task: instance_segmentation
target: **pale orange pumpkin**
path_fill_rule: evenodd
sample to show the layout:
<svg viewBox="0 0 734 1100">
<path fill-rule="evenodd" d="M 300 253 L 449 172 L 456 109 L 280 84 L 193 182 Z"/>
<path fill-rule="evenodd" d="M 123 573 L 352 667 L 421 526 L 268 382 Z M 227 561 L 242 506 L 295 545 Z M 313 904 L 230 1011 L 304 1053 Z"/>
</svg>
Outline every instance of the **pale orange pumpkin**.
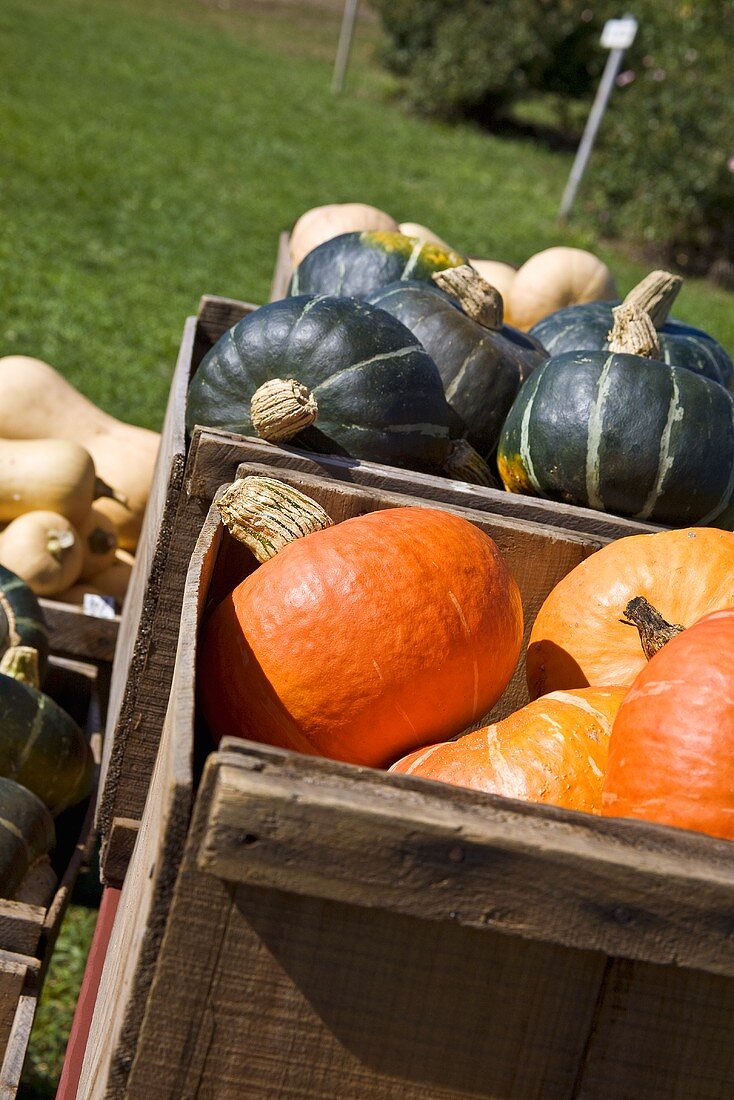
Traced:
<svg viewBox="0 0 734 1100">
<path fill-rule="evenodd" d="M 587 688 L 568 692 L 555 692 L 533 702 L 494 725 L 471 732 L 455 740 L 417 750 L 393 764 L 390 771 L 444 782 L 494 794 L 599 814 L 610 731 L 615 715 L 627 690 L 623 688 Z"/>
<path fill-rule="evenodd" d="M 507 313 L 512 317 L 512 324 L 526 331 L 543 318 L 563 307 L 591 301 L 613 299 L 617 296 L 613 277 L 607 265 L 592 253 L 576 248 L 557 246 L 535 253 L 519 268 L 511 282 L 506 302 Z"/>
</svg>

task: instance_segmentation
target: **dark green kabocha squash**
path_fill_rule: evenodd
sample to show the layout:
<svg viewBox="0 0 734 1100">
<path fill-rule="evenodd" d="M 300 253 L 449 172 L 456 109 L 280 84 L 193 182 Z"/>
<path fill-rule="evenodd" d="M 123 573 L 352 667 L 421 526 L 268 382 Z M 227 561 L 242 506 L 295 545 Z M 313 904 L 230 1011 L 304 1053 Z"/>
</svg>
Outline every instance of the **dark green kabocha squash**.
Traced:
<svg viewBox="0 0 734 1100">
<path fill-rule="evenodd" d="M 645 310 L 652 296 L 655 300 L 653 320 L 658 330 L 660 358 L 665 362 L 707 377 L 731 390 L 734 379 L 734 364 L 723 346 L 702 330 L 667 317 L 668 312 L 681 285 L 680 279 L 665 272 L 653 272 L 628 294 L 624 302 L 638 304 Z M 552 356 L 579 350 L 604 350 L 608 345 L 608 335 L 614 323 L 613 311 L 619 302 L 595 301 L 561 309 L 544 318 L 531 328 L 530 333 L 540 341 Z"/>
<path fill-rule="evenodd" d="M 49 649 L 48 633 L 42 611 L 35 595 L 27 584 L 13 572 L 0 565 L 0 661 L 5 671 L 13 659 L 13 652 L 19 647 L 29 647 L 38 653 L 38 669 L 41 683 L 45 674 Z"/>
<path fill-rule="evenodd" d="M 506 420 L 499 442 L 497 463 L 505 487 L 510 491 L 539 496 L 673 526 L 710 523 L 725 510 L 734 489 L 734 400 L 721 385 L 696 373 L 654 359 L 618 351 L 579 351 L 549 358 L 522 387 Z"/>
<path fill-rule="evenodd" d="M 434 243 L 394 232 L 365 231 L 342 234 L 323 243 L 307 254 L 293 274 L 289 289 L 289 295 L 332 295 L 365 298 L 379 288 L 399 280 L 429 281 L 434 272 L 463 264 L 464 260 L 459 254 Z"/>
<path fill-rule="evenodd" d="M 412 281 L 393 283 L 373 293 L 368 300 L 391 313 L 409 328 L 437 365 L 451 412 L 451 437 L 466 439 L 486 461 L 493 457 L 503 422 L 521 385 L 537 366 L 547 358 L 547 354 L 538 341 L 500 322 L 494 328 L 486 327 L 467 315 L 449 295 L 434 285 Z"/>
<path fill-rule="evenodd" d="M 256 433 L 251 416 L 251 399 L 264 383 L 274 379 L 293 379 L 311 391 L 317 409 L 315 422 L 291 437 L 295 445 L 323 453 L 333 453 L 429 472 L 441 472 L 449 452 L 449 412 L 437 366 L 406 327 L 385 311 L 350 298 L 296 296 L 270 303 L 248 315 L 221 337 L 200 364 L 190 384 L 187 402 L 187 428 L 190 433 L 196 424 L 252 435 Z"/>
<path fill-rule="evenodd" d="M 55 841 L 54 823 L 47 808 L 37 796 L 13 780 L 0 777 L 0 897 L 12 898 L 31 866 L 53 849 Z"/>
<path fill-rule="evenodd" d="M 54 816 L 88 796 L 93 787 L 94 761 L 88 742 L 75 722 L 48 696 L 29 685 L 0 673 L 0 776 L 12 779 L 37 795 Z"/>
</svg>

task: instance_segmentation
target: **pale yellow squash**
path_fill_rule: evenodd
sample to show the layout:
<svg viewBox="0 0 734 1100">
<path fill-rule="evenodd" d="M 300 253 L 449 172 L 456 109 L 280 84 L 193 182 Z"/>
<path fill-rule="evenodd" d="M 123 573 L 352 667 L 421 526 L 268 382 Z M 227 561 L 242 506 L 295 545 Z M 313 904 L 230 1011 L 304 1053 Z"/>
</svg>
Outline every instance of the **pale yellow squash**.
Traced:
<svg viewBox="0 0 734 1100">
<path fill-rule="evenodd" d="M 28 511 L 12 521 L 0 534 L 0 563 L 18 575 L 38 596 L 55 596 L 76 582 L 80 575 L 84 556 L 81 541 L 73 525 L 65 516 L 48 510 Z"/>
<path fill-rule="evenodd" d="M 559 246 L 544 250 L 531 256 L 519 269 L 514 278 L 505 304 L 515 326 L 527 330 L 538 321 L 561 308 L 590 301 L 615 299 L 617 294 L 612 274 L 606 264 L 592 253 L 578 248 Z"/>
<path fill-rule="evenodd" d="M 99 507 L 117 526 L 120 545 L 132 550 L 136 545 L 151 485 L 160 439 L 159 433 L 123 423 L 99 409 L 72 386 L 52 367 L 41 360 L 24 356 L 7 356 L 0 359 L 0 436 L 9 439 L 32 439 L 52 437 L 74 441 L 86 448 L 92 456 L 97 475 L 118 494 L 126 498 L 125 506 L 111 499 L 98 502 Z"/>
<path fill-rule="evenodd" d="M 310 209 L 298 218 L 290 234 L 289 247 L 291 261 L 294 267 L 298 266 L 306 255 L 315 248 L 326 241 L 347 232 L 372 230 L 394 232 L 398 232 L 398 224 L 390 215 L 375 207 L 361 203 L 344 203 L 325 205 Z"/>
<path fill-rule="evenodd" d="M 96 502 L 85 518 L 77 527 L 84 554 L 84 559 L 80 576 L 82 581 L 88 580 L 101 571 L 114 564 L 118 544 L 117 529 L 113 521 L 100 510 Z"/>
<path fill-rule="evenodd" d="M 69 440 L 49 438 L 24 440 L 1 438 L 0 443 L 0 523 L 6 523 L 29 511 L 43 509 L 55 511 L 76 524 L 85 519 L 97 492 L 95 465 L 88 451 L 78 443 Z"/>
</svg>

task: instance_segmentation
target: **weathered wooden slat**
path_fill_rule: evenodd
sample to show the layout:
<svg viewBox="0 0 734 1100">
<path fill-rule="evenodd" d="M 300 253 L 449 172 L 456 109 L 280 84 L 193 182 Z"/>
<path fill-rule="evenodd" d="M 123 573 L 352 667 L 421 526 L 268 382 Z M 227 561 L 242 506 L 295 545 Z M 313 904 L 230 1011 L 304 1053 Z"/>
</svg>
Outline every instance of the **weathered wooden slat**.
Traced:
<svg viewBox="0 0 734 1100">
<path fill-rule="evenodd" d="M 57 655 L 96 661 L 113 662 L 120 623 L 120 616 L 108 619 L 87 614 L 80 607 L 52 599 L 42 598 L 40 603 L 54 646 L 54 650 Z"/>
<path fill-rule="evenodd" d="M 734 863 L 729 843 L 679 830 L 564 811 L 320 759 L 229 740 L 220 752 L 209 821 L 199 855 L 200 868 L 229 881 L 276 888 L 368 907 L 380 907 L 427 919 L 451 921 L 618 956 L 676 964 L 734 976 Z"/>
<path fill-rule="evenodd" d="M 23 1062 L 25 1058 L 37 997 L 37 986 L 40 964 L 37 959 L 21 954 L 0 950 L 0 1100 L 14 1100 L 19 1085 Z"/>
<path fill-rule="evenodd" d="M 288 287 L 293 270 L 289 248 L 289 232 L 281 232 L 278 239 L 278 245 L 276 261 L 270 293 L 270 302 L 287 297 Z"/>
<path fill-rule="evenodd" d="M 35 954 L 43 931 L 46 910 L 44 906 L 15 900 L 0 899 L 0 941 L 5 950 L 31 956 Z"/>
<path fill-rule="evenodd" d="M 140 827 L 140 821 L 134 819 L 115 817 L 113 821 L 105 852 L 105 884 L 117 888 L 122 887 Z"/>
</svg>

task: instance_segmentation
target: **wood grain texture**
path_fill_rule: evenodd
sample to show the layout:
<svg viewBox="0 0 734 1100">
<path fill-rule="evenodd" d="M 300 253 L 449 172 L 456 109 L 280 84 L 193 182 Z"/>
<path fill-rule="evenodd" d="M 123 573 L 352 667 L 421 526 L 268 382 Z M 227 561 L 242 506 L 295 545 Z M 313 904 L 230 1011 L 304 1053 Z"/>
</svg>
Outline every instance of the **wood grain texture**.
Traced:
<svg viewBox="0 0 734 1100">
<path fill-rule="evenodd" d="M 50 636 L 53 640 L 54 652 L 61 656 L 97 661 L 112 662 L 114 657 L 120 622 L 119 615 L 108 620 L 87 614 L 78 606 L 42 597 L 40 603 Z"/>
<path fill-rule="evenodd" d="M 284 231 L 279 234 L 275 268 L 271 285 L 270 301 L 279 300 L 287 296 L 289 284 L 293 271 L 289 248 L 289 233 Z"/>
<path fill-rule="evenodd" d="M 46 910 L 43 905 L 31 904 L 17 900 L 0 899 L 0 943 L 5 950 L 30 956 L 34 956 L 43 931 Z"/>
<path fill-rule="evenodd" d="M 193 598 L 182 609 L 180 638 L 169 706 L 142 821 L 125 879 L 101 979 L 80 1079 L 80 1096 L 90 1098 L 123 1096 L 157 959 L 187 833 L 193 795 L 193 731 L 190 726 L 194 708 L 195 654 L 190 642 L 195 636 L 221 539 L 221 525 L 211 521 L 202 533 L 191 559 L 186 585 Z"/>
<path fill-rule="evenodd" d="M 0 950 L 0 1100 L 12 1100 L 16 1096 L 26 1052 L 38 994 L 38 978 L 40 966 L 38 960 L 24 955 Z"/>
<path fill-rule="evenodd" d="M 140 826 L 140 821 L 134 819 L 114 817 L 112 827 L 107 842 L 105 856 L 105 883 L 118 889 L 122 886 L 133 852 Z"/>
<path fill-rule="evenodd" d="M 367 768 L 359 768 L 227 738 L 218 756 L 219 772 L 212 789 L 210 819 L 199 854 L 199 867 L 227 881 L 277 888 L 371 908 L 379 907 L 427 919 L 453 922 L 613 955 L 699 968 L 734 976 L 734 868 L 730 843 L 666 827 L 609 819 L 521 802 Z"/>
</svg>

